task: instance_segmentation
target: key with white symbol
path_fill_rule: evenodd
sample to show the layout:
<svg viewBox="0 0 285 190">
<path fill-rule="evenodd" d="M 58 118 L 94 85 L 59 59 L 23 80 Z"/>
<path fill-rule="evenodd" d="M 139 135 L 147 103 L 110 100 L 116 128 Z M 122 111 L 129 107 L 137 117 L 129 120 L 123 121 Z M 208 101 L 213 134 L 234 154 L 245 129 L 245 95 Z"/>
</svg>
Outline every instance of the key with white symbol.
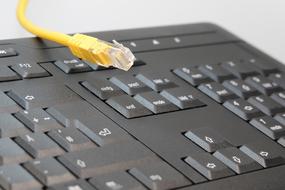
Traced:
<svg viewBox="0 0 285 190">
<path fill-rule="evenodd" d="M 69 73 L 74 73 L 90 71 L 92 70 L 91 67 L 87 66 L 89 65 L 85 63 L 76 59 L 67 59 L 63 60 L 59 60 L 54 63 L 57 67 L 58 67 L 63 71 L 68 74 Z"/>
<path fill-rule="evenodd" d="M 235 174 L 229 169 L 220 161 L 209 153 L 196 153 L 192 155 L 187 157 L 185 160 L 185 162 L 201 173 L 203 175 L 210 180 L 226 177 L 233 175 Z"/>
<path fill-rule="evenodd" d="M 269 79 L 263 76 L 254 76 L 246 79 L 245 82 L 247 83 L 258 90 L 259 91 L 264 94 L 269 95 L 275 92 L 281 91 L 282 89 L 277 83 L 273 82 Z"/>
<path fill-rule="evenodd" d="M 178 68 L 173 71 L 176 75 L 194 86 L 197 86 L 203 83 L 206 83 L 212 81 L 212 80 L 197 69 L 193 67 L 180 67 L 182 68 Z"/>
<path fill-rule="evenodd" d="M 44 77 L 49 76 L 49 73 L 38 64 L 36 63 L 18 63 L 20 64 L 13 65 L 11 68 L 15 71 L 23 78 L 27 78 Z"/>
<path fill-rule="evenodd" d="M 79 179 L 81 180 L 70 181 L 72 182 L 67 182 L 52 186 L 47 189 L 50 190 L 95 190 L 90 184 L 83 179 Z"/>
</svg>

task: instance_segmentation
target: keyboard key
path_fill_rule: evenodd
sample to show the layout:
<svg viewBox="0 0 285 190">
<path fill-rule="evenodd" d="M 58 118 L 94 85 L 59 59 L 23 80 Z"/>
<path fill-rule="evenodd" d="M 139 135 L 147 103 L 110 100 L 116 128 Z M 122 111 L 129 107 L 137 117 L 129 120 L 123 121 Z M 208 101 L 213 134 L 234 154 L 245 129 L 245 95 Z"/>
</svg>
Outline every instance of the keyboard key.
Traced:
<svg viewBox="0 0 285 190">
<path fill-rule="evenodd" d="M 8 67 L 3 65 L 1 65 L 0 68 L 0 82 L 7 81 L 17 80 L 21 78 L 20 77 Z"/>
<path fill-rule="evenodd" d="M 153 92 L 147 92 L 138 94 L 133 98 L 136 100 L 154 113 L 160 113 L 173 111 L 178 110 L 178 107 L 171 103 L 163 97 L 157 93 L 152 91 Z"/>
<path fill-rule="evenodd" d="M 16 72 L 23 78 L 26 79 L 30 78 L 43 77 L 49 76 L 50 74 L 44 69 L 39 65 L 35 63 L 18 63 L 20 64 L 13 65 L 11 68 Z"/>
<path fill-rule="evenodd" d="M 10 114 L 0 114 L 0 138 L 7 137 L 13 137 L 25 134 L 27 134 L 29 131 L 25 126 Z"/>
<path fill-rule="evenodd" d="M 20 163 L 25 162 L 31 159 L 31 157 L 21 148 L 13 141 L 9 138 L 3 138 L 1 139 L 0 140 L 0 165 L 9 164 Z"/>
<path fill-rule="evenodd" d="M 131 75 L 119 75 L 111 78 L 110 81 L 116 85 L 121 89 L 126 92 L 126 93 L 130 95 L 134 95 L 143 92 L 150 91 L 151 89 L 137 79 Z"/>
<path fill-rule="evenodd" d="M 266 141 L 262 142 L 255 142 L 244 145 L 239 149 L 256 161 L 264 167 L 266 168 L 278 165 L 285 163 L 285 159 L 280 155 L 281 151 L 279 148 L 279 146 L 274 142 L 271 143 L 270 141 Z"/>
<path fill-rule="evenodd" d="M 67 59 L 65 60 L 59 60 L 54 63 L 57 67 L 58 67 L 63 71 L 68 74 L 71 73 L 76 73 L 89 71 L 93 70 L 88 66 L 89 65 L 85 63 L 76 59 Z"/>
<path fill-rule="evenodd" d="M 18 165 L 7 165 L 5 166 L 1 166 L 0 169 L 0 185 L 6 190 L 23 190 L 40 189 L 42 186 L 35 178 L 20 166 Z"/>
<path fill-rule="evenodd" d="M 275 66 L 276 65 L 269 62 L 267 62 L 260 60 L 259 60 L 252 58 L 254 59 L 249 59 L 251 60 L 247 61 L 255 66 L 257 66 L 257 69 L 264 75 L 269 75 L 267 74 L 278 72 L 278 68 Z"/>
<path fill-rule="evenodd" d="M 122 94 L 124 94 L 122 90 L 121 90 L 116 86 L 112 84 L 112 83 L 105 79 L 92 79 L 92 81 L 90 80 L 82 82 L 81 85 L 83 86 L 101 99 L 104 100 L 106 100 L 114 96 L 124 95 Z"/>
<path fill-rule="evenodd" d="M 279 113 L 281 114 L 277 114 L 274 118 L 275 119 L 284 125 L 285 125 L 285 113 Z"/>
<path fill-rule="evenodd" d="M 271 98 L 280 104 L 284 107 L 285 107 L 285 91 L 282 92 L 277 93 L 273 93 L 271 96 Z"/>
<path fill-rule="evenodd" d="M 269 79 L 262 76 L 252 76 L 254 77 L 250 77 L 245 80 L 246 82 L 247 83 L 255 88 L 262 93 L 266 95 L 269 95 L 275 92 L 282 90 L 282 88 L 276 83 L 269 80 Z"/>
<path fill-rule="evenodd" d="M 249 120 L 253 118 L 258 117 L 263 115 L 263 113 L 258 109 L 257 108 L 246 101 L 242 99 L 233 99 L 235 100 L 230 100 L 226 101 L 223 105 L 232 112 L 240 117 L 245 120 Z"/>
<path fill-rule="evenodd" d="M 86 62 L 88 61 L 83 61 L 86 63 L 95 71 L 105 70 L 110 69 L 116 69 L 116 68 L 112 66 L 108 67 L 101 66 L 97 64 Z M 131 66 L 133 67 L 146 65 L 146 63 L 142 60 L 135 60 L 133 65 Z"/>
<path fill-rule="evenodd" d="M 136 77 L 145 84 L 151 88 L 156 91 L 160 91 L 164 89 L 176 87 L 177 85 L 173 82 L 167 77 L 161 74 L 157 73 L 141 73 L 143 74 L 138 74 Z"/>
<path fill-rule="evenodd" d="M 250 121 L 251 126 L 252 125 L 265 134 L 271 138 L 275 140 L 283 136 L 285 136 L 285 126 L 284 126 L 274 119 L 272 117 L 268 116 L 264 116 L 262 117 L 254 118 L 254 119 Z"/>
<path fill-rule="evenodd" d="M 234 173 L 229 169 L 220 161 L 209 153 L 196 153 L 192 155 L 187 157 L 185 160 L 186 164 L 187 163 L 202 174 L 203 175 L 210 180 L 226 177 L 234 175 Z"/>
<path fill-rule="evenodd" d="M 185 136 L 192 141 L 201 147 L 205 150 L 209 152 L 213 152 L 217 150 L 222 148 L 229 147 L 230 145 L 223 137 L 214 131 L 210 128 L 209 128 L 203 127 L 205 128 L 200 128 L 194 129 L 185 133 Z"/>
<path fill-rule="evenodd" d="M 0 91 L 0 113 L 14 113 L 20 110 L 20 107 L 11 99 L 4 93 Z"/>
<path fill-rule="evenodd" d="M 59 155 L 63 153 L 63 150 L 54 142 L 48 137 L 44 134 L 40 133 L 32 133 L 34 134 L 29 134 L 21 136 L 15 138 L 16 143 L 21 146 L 21 147 L 35 158 L 40 158 L 50 156 L 55 156 Z"/>
<path fill-rule="evenodd" d="M 285 136 L 283 137 L 281 137 L 278 141 L 278 143 L 282 145 L 284 148 L 285 146 Z"/>
<path fill-rule="evenodd" d="M 106 102 L 112 107 L 127 118 L 141 117 L 142 116 L 151 115 L 152 113 L 139 103 L 132 98 L 132 97 L 125 95 L 123 96 L 113 97 L 107 100 Z"/>
<path fill-rule="evenodd" d="M 255 89 L 248 85 L 242 80 L 236 79 L 237 80 L 233 80 L 225 81 L 223 84 L 226 88 L 230 90 L 240 97 L 246 99 L 252 96 L 259 95 L 259 92 Z"/>
<path fill-rule="evenodd" d="M 48 133 L 49 136 L 67 151 L 69 152 L 72 151 L 78 151 L 84 149 L 93 148 L 91 147 L 96 147 L 88 138 L 75 128 L 71 127 L 67 127 L 69 128 L 65 128 L 53 130 L 49 132 Z"/>
<path fill-rule="evenodd" d="M 21 111 L 15 114 L 15 117 L 23 123 L 30 129 L 34 132 L 46 132 L 52 129 L 56 129 L 61 128 L 63 127 L 47 113 L 47 112 L 40 108 L 36 108 L 34 109 Z"/>
<path fill-rule="evenodd" d="M 106 174 L 108 175 L 99 176 L 95 178 L 91 178 L 89 181 L 96 189 L 103 190 L 146 190 L 146 188 L 142 185 L 140 183 L 127 173 L 125 172 L 115 172 L 117 173 Z"/>
<path fill-rule="evenodd" d="M 262 168 L 259 164 L 242 152 L 238 149 L 234 147 L 230 147 L 228 148 L 219 150 L 213 154 L 214 156 L 230 168 L 238 174 L 246 173 L 246 172 L 258 170 Z"/>
<path fill-rule="evenodd" d="M 165 90 L 163 90 L 160 94 L 165 98 L 177 106 L 182 109 L 193 108 L 204 106 L 205 104 L 196 98 L 192 95 L 192 91 L 186 88 L 181 87 L 179 88 L 173 88 Z"/>
<path fill-rule="evenodd" d="M 215 82 L 212 83 L 207 83 L 203 84 L 198 87 L 201 91 L 216 101 L 220 103 L 222 103 L 226 101 L 226 100 L 238 98 L 237 97 L 235 94 L 228 90 L 220 84 Z"/>
<path fill-rule="evenodd" d="M 197 86 L 203 83 L 211 82 L 212 80 L 205 75 L 197 69 L 193 67 L 190 68 L 186 67 L 180 67 L 182 68 L 178 68 L 173 71 L 175 74 L 181 78 L 194 86 Z"/>
<path fill-rule="evenodd" d="M 78 180 L 69 182 L 65 182 L 65 183 L 52 186 L 47 189 L 50 190 L 95 190 L 89 183 L 82 179 Z"/>
<path fill-rule="evenodd" d="M 257 75 L 259 74 L 254 67 L 246 63 L 240 62 L 228 61 L 223 63 L 222 62 L 222 66 L 230 72 L 237 77 L 241 79 L 243 79 L 249 76 Z"/>
<path fill-rule="evenodd" d="M 281 112 L 285 111 L 285 107 L 284 107 L 273 100 L 269 97 L 264 95 L 259 95 L 261 96 L 257 96 L 249 98 L 248 101 L 249 102 L 256 107 L 266 114 L 269 115 L 274 115 Z"/>
<path fill-rule="evenodd" d="M 9 57 L 13 56 L 17 56 L 19 54 L 12 48 L 8 48 L 2 49 L 1 47 L 0 52 L 0 58 Z"/>
<path fill-rule="evenodd" d="M 277 73 L 273 74 L 269 75 L 269 76 L 268 78 L 276 83 L 282 87 L 285 88 L 285 77 L 284 73 Z"/>
<path fill-rule="evenodd" d="M 44 185 L 49 186 L 74 180 L 75 179 L 73 175 L 64 167 L 57 161 L 53 158 L 45 158 L 43 159 L 35 160 L 25 163 L 24 166 L 30 173 L 41 181 Z"/>
<path fill-rule="evenodd" d="M 25 109 L 29 109 L 37 107 L 42 107 L 42 108 L 66 102 L 81 100 L 81 98 L 76 94 L 72 91 L 66 87 L 62 85 L 58 85 L 50 84 L 51 85 L 46 85 L 28 86 L 30 87 L 25 86 L 21 86 L 12 90 L 8 92 L 8 96 L 9 96 L 20 105 Z"/>
<path fill-rule="evenodd" d="M 87 149 L 75 152 L 71 152 L 63 155 L 59 157 L 60 162 L 62 162 L 68 169 L 81 178 L 86 178 L 99 176 L 104 174 L 109 173 L 125 170 L 134 167 L 139 164 L 147 164 L 156 158 L 153 154 L 144 147 L 134 141 L 131 143 L 129 142 L 113 144 L 112 146 L 108 146 L 101 148 Z"/>
<path fill-rule="evenodd" d="M 190 183 L 186 178 L 174 169 L 167 164 L 163 162 L 159 162 L 157 163 L 147 164 L 130 169 L 129 172 L 132 175 L 142 183 L 146 186 L 152 190 L 174 189 L 179 187 L 189 185 Z"/>
<path fill-rule="evenodd" d="M 234 76 L 222 67 L 219 65 L 212 65 L 206 64 L 208 65 L 203 65 L 199 67 L 199 70 L 212 79 L 217 82 L 223 82 L 224 80 L 228 80 L 234 78 Z"/>
</svg>

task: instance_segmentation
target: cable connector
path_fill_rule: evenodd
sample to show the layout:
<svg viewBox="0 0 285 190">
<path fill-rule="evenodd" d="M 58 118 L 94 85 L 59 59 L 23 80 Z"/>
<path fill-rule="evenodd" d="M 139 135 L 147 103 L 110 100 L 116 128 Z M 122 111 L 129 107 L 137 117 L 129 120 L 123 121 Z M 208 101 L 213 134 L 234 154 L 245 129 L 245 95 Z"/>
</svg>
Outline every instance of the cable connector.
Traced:
<svg viewBox="0 0 285 190">
<path fill-rule="evenodd" d="M 126 71 L 130 69 L 133 64 L 135 60 L 135 57 L 129 48 L 125 47 L 119 43 L 114 40 L 113 44 L 93 37 L 81 34 L 74 34 L 70 39 L 68 43 L 69 48 L 74 55 L 86 61 L 100 65 L 104 67 L 108 67 L 112 66 Z"/>
</svg>

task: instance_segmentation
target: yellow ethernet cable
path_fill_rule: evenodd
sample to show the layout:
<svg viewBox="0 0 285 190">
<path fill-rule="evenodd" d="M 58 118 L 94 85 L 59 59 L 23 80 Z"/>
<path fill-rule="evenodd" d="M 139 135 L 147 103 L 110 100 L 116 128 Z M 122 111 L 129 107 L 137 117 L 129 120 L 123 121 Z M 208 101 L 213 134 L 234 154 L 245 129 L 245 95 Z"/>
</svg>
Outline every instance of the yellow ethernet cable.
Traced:
<svg viewBox="0 0 285 190">
<path fill-rule="evenodd" d="M 74 56 L 75 56 L 90 63 L 98 64 L 104 67 L 108 67 L 112 66 L 126 71 L 130 69 L 133 64 L 135 60 L 135 57 L 129 48 L 125 47 L 121 44 L 115 41 L 115 40 L 111 43 L 86 35 L 80 34 L 69 35 L 58 32 L 48 30 L 37 26 L 27 19 L 25 15 L 26 10 L 29 0 L 19 0 L 17 11 L 17 17 L 19 22 L 25 29 L 39 37 L 45 39 L 61 44 L 68 47 Z"/>
</svg>

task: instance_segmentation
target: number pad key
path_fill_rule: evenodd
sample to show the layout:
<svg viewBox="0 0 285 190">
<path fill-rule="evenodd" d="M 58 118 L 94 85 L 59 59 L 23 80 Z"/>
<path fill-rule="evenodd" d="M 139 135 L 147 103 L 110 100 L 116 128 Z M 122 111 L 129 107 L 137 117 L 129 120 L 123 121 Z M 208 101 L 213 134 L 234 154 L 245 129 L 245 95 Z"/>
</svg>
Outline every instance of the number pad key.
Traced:
<svg viewBox="0 0 285 190">
<path fill-rule="evenodd" d="M 224 82 L 222 81 L 230 79 L 234 78 L 234 76 L 222 67 L 219 65 L 210 65 L 206 64 L 208 65 L 203 65 L 199 67 L 199 70 L 212 79 L 217 82 Z"/>
<path fill-rule="evenodd" d="M 250 77 L 245 80 L 246 82 L 247 83 L 255 88 L 259 91 L 264 94 L 269 95 L 275 92 L 282 90 L 282 89 L 277 83 L 273 82 L 267 78 L 262 76 L 252 76 L 254 77 Z"/>
<path fill-rule="evenodd" d="M 251 76 L 259 74 L 255 69 L 254 67 L 249 65 L 249 64 L 241 62 L 228 61 L 223 63 L 222 62 L 222 66 L 237 77 L 241 79 L 243 79 L 249 76 Z"/>
<path fill-rule="evenodd" d="M 220 84 L 215 82 L 211 83 L 207 83 L 203 84 L 198 87 L 201 91 L 216 101 L 220 103 L 222 103 L 226 101 L 227 100 L 237 98 L 237 96 L 235 94 L 228 90 Z"/>
<path fill-rule="evenodd" d="M 197 86 L 203 83 L 211 82 L 212 80 L 197 69 L 193 67 L 187 68 L 189 67 L 180 67 L 182 68 L 178 68 L 173 71 L 175 74 L 181 78 L 194 86 Z"/>
<path fill-rule="evenodd" d="M 236 79 L 238 80 L 233 80 L 225 81 L 223 84 L 226 88 L 230 90 L 240 97 L 246 99 L 252 96 L 258 95 L 260 93 L 257 90 L 248 85 L 242 80 Z"/>
</svg>

